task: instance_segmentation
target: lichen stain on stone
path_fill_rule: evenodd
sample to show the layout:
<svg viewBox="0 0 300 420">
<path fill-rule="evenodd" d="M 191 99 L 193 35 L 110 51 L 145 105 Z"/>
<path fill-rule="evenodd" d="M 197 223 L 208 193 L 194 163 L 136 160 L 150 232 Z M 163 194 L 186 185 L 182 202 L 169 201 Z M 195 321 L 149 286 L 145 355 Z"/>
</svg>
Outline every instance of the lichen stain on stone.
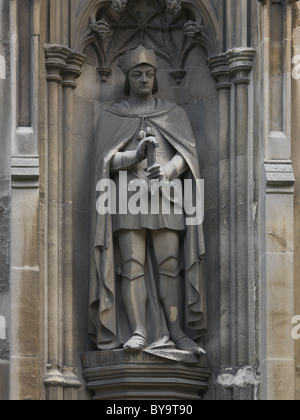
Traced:
<svg viewBox="0 0 300 420">
<path fill-rule="evenodd" d="M 171 306 L 170 309 L 170 321 L 171 323 L 175 323 L 177 321 L 178 315 L 178 308 L 174 306 Z"/>
</svg>

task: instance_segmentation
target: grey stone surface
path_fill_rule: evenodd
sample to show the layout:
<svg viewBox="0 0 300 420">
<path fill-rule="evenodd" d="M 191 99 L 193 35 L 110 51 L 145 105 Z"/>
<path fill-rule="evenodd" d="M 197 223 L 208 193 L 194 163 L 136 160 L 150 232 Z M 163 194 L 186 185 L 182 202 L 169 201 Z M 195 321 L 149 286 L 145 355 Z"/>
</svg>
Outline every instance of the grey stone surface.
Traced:
<svg viewBox="0 0 300 420">
<path fill-rule="evenodd" d="M 116 399 L 125 400 L 200 400 L 207 388 L 207 383 L 209 376 L 209 371 L 205 357 L 195 365 L 183 364 L 172 362 L 143 352 L 137 353 L 127 352 L 123 350 L 86 353 L 83 357 L 86 378 L 88 379 L 87 387 L 93 391 L 95 400 L 112 400 Z"/>
<path fill-rule="evenodd" d="M 0 313 L 5 329 L 5 335 L 0 338 L 0 400 L 7 400 L 9 397 L 9 368 L 10 346 L 9 341 L 10 319 L 10 300 L 9 296 L 10 284 L 10 214 L 11 210 L 10 187 L 10 138 L 9 134 L 10 128 L 10 95 L 9 91 L 10 87 L 10 67 L 9 62 L 10 58 L 9 35 L 9 2 L 1 0 L 0 5 L 0 51 L 1 63 L 0 76 L 0 106 L 1 110 L 0 123 L 0 146 L 1 150 L 0 157 Z"/>
<path fill-rule="evenodd" d="M 257 1 L 181 0 L 187 18 L 196 22 L 194 28 L 204 27 L 204 32 L 193 34 L 195 44 L 181 62 L 164 59 L 160 45 L 159 69 L 160 97 L 184 108 L 192 124 L 202 176 L 205 180 L 205 222 L 206 254 L 205 271 L 207 298 L 208 333 L 203 344 L 207 351 L 210 377 L 204 399 L 300 399 L 300 341 L 291 339 L 292 317 L 300 313 L 299 202 L 299 132 L 300 86 L 298 78 L 300 49 L 300 1 Z M 105 63 L 100 46 L 110 39 L 93 34 L 89 25 L 99 19 L 99 8 L 110 4 L 105 0 L 73 0 L 68 8 L 63 0 L 44 2 L 0 0 L 0 313 L 5 319 L 7 339 L 0 342 L 0 399 L 14 398 L 19 399 L 93 399 L 93 393 L 87 389 L 81 357 L 84 353 L 96 350 L 87 335 L 88 326 L 89 270 L 93 237 L 90 233 L 91 185 L 94 134 L 98 117 L 107 107 L 123 99 L 123 76 L 115 61 Z M 169 70 L 182 70 L 186 73 L 179 85 Z M 101 82 L 98 67 L 109 66 L 106 82 Z M 181 40 L 180 21 L 173 34 L 176 41 Z M 18 96 L 20 86 L 24 94 L 22 102 Z M 125 39 L 116 39 L 117 50 Z M 154 44 L 161 40 L 159 32 L 154 38 Z M 21 23 L 17 14 L 25 10 Z M 151 6 L 155 1 L 144 1 Z"/>
</svg>

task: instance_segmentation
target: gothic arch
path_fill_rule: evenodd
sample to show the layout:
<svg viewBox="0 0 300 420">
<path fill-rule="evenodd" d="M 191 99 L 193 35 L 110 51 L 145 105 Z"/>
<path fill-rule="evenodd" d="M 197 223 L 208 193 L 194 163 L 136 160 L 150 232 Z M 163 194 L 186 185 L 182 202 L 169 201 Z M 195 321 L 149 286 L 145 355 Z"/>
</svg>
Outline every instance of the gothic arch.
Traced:
<svg viewBox="0 0 300 420">
<path fill-rule="evenodd" d="M 218 35 L 220 27 L 220 24 L 213 8 L 207 0 L 182 0 L 183 5 L 188 9 L 192 11 L 196 18 L 196 22 L 199 24 L 203 23 L 209 42 L 204 46 L 207 51 L 208 56 L 216 54 L 218 51 Z M 75 25 L 78 29 L 74 35 L 74 39 L 72 41 L 72 45 L 75 50 L 82 53 L 88 44 L 93 42 L 93 36 L 89 28 L 89 24 L 95 19 L 97 13 L 101 7 L 109 6 L 110 2 L 109 0 L 92 0 L 85 8 L 81 2 L 78 9 L 78 16 L 76 13 L 76 20 Z"/>
</svg>

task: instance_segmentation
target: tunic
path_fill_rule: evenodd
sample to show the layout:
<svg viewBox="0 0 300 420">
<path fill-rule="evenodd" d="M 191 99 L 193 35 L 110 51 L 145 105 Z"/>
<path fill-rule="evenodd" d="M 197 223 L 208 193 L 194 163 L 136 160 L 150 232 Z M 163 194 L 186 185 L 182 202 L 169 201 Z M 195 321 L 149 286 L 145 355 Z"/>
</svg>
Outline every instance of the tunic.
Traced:
<svg viewBox="0 0 300 420">
<path fill-rule="evenodd" d="M 182 208 L 181 214 L 175 214 L 173 201 L 169 200 L 170 212 L 164 210 L 162 205 L 163 201 L 169 199 L 162 193 L 162 189 L 160 189 L 159 198 L 159 208 L 158 215 L 151 211 L 151 201 L 153 198 L 150 193 L 146 194 L 148 205 L 145 214 L 141 210 L 138 214 L 132 215 L 129 210 L 127 214 L 119 214 L 119 200 L 120 176 L 118 172 L 117 174 L 112 174 L 112 178 L 116 184 L 117 190 L 117 214 L 113 216 L 113 231 L 115 232 L 121 229 L 135 230 L 144 229 L 156 230 L 161 229 L 169 229 L 179 231 L 185 231 L 184 213 Z M 158 144 L 156 151 L 156 163 L 165 166 L 177 153 L 173 147 L 153 124 L 148 124 Z M 138 179 L 147 182 L 147 159 L 146 159 L 127 172 L 127 178 L 128 184 L 133 181 Z M 139 143 L 135 135 L 120 152 L 132 151 L 137 149 Z M 137 191 L 128 191 L 128 202 Z"/>
</svg>

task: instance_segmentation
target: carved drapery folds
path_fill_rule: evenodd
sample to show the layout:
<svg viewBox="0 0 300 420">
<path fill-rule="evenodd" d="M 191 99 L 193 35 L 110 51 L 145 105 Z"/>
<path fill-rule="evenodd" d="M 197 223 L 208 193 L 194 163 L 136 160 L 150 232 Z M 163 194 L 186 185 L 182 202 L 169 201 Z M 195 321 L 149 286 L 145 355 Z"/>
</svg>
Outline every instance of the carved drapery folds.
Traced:
<svg viewBox="0 0 300 420">
<path fill-rule="evenodd" d="M 89 29 L 85 36 L 84 45 L 92 45 L 98 57 L 100 78 L 103 83 L 111 73 L 112 64 L 129 49 L 133 49 L 139 45 L 143 45 L 149 48 L 154 48 L 157 54 L 168 63 L 171 69 L 170 74 L 179 85 L 186 74 L 185 63 L 191 50 L 198 45 L 208 48 L 209 40 L 202 21 L 196 22 L 192 12 L 176 0 L 154 0 L 151 6 L 143 4 L 143 0 L 139 2 L 131 0 L 123 2 L 123 7 L 120 6 L 120 2 L 113 2 L 112 7 L 103 4 L 95 15 L 91 17 Z"/>
</svg>

